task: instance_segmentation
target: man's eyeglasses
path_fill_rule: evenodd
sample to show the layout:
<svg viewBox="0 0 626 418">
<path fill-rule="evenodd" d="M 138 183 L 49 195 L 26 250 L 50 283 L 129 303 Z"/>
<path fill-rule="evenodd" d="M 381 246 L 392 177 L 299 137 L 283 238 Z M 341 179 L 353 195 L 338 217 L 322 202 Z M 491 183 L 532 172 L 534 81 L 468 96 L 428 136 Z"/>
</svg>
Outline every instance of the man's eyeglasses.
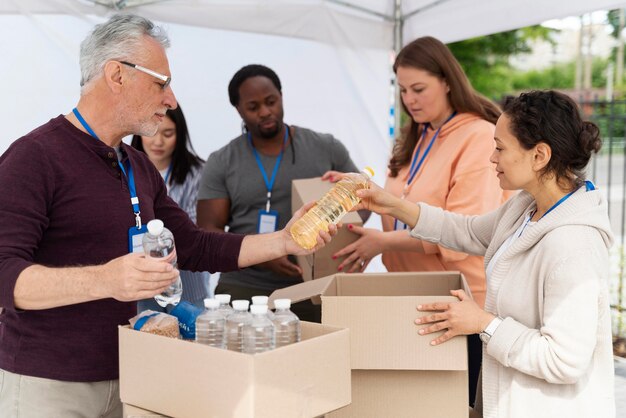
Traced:
<svg viewBox="0 0 626 418">
<path fill-rule="evenodd" d="M 143 72 L 163 81 L 163 84 L 161 84 L 162 90 L 166 90 L 171 82 L 171 77 L 163 75 L 147 68 L 125 61 L 118 61 L 123 64 L 134 68 L 142 72 Z"/>
</svg>

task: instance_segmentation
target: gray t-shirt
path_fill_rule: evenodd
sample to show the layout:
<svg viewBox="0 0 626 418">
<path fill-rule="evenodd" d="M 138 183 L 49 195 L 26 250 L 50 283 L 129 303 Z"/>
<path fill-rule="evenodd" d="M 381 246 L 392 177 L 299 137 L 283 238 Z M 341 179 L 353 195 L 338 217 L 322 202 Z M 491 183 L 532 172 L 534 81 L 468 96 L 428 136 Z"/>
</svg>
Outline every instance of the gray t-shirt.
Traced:
<svg viewBox="0 0 626 418">
<path fill-rule="evenodd" d="M 224 198 L 230 199 L 229 232 L 247 234 L 257 233 L 259 210 L 265 209 L 267 190 L 264 180 L 246 135 L 241 135 L 222 148 L 212 153 L 204 167 L 197 200 Z M 329 170 L 344 172 L 354 172 L 358 171 L 344 145 L 330 134 L 320 134 L 305 128 L 289 126 L 292 140 L 285 150 L 276 177 L 272 191 L 271 208 L 279 213 L 278 228 L 282 230 L 291 217 L 291 180 L 319 177 Z M 239 271 L 220 274 L 220 279 L 222 283 L 258 289 L 273 290 L 301 282 L 302 278 L 281 276 L 271 271 L 253 266 Z M 269 181 L 277 159 L 277 156 L 267 156 L 259 153 L 264 169 Z"/>
</svg>

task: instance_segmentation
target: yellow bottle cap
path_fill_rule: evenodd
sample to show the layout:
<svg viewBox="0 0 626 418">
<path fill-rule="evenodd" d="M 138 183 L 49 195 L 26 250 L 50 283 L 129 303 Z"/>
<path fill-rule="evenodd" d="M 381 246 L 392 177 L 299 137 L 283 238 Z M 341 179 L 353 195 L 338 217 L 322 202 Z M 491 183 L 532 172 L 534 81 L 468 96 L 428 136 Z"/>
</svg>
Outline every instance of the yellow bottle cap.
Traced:
<svg viewBox="0 0 626 418">
<path fill-rule="evenodd" d="M 375 175 L 374 171 L 370 166 L 366 166 L 362 171 L 364 173 L 370 177 L 368 178 L 372 178 Z"/>
</svg>

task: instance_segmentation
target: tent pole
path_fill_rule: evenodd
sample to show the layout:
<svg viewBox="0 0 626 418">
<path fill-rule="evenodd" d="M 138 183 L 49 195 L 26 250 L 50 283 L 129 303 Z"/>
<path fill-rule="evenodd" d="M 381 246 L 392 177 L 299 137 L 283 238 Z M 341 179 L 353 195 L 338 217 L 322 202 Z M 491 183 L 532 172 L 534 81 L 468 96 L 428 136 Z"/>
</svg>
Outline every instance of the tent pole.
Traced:
<svg viewBox="0 0 626 418">
<path fill-rule="evenodd" d="M 403 46 L 403 27 L 404 19 L 402 15 L 402 0 L 395 0 L 393 17 L 394 29 L 393 62 Z M 399 89 L 397 82 L 396 76 L 392 70 L 391 83 L 394 90 L 393 111 L 393 126 L 390 130 L 390 138 L 393 144 L 401 128 L 401 115 L 402 111 L 401 100 Z"/>
</svg>

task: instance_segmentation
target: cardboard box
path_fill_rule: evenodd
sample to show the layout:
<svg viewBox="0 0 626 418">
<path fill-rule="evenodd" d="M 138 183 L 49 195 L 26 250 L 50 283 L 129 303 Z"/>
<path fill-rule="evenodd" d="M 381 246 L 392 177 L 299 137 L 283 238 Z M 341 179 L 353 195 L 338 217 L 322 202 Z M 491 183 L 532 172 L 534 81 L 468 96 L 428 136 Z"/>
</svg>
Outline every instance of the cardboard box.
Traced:
<svg viewBox="0 0 626 418">
<path fill-rule="evenodd" d="M 356 241 L 360 236 L 348 230 L 346 225 L 351 224 L 362 226 L 363 222 L 358 213 L 349 211 L 341 221 L 344 225 L 333 238 L 331 242 L 314 254 L 297 257 L 298 263 L 303 271 L 303 280 L 307 281 L 331 275 L 337 273 L 337 268 L 341 263 L 345 257 L 341 257 L 335 260 L 332 259 L 332 255 L 346 246 Z M 332 188 L 333 183 L 326 181 L 322 181 L 320 177 L 315 178 L 294 180 L 292 182 L 292 214 L 305 204 L 310 202 L 319 200 L 322 196 Z"/>
<path fill-rule="evenodd" d="M 123 404 L 123 418 L 169 418 L 169 417 L 150 411 L 127 404 Z"/>
<path fill-rule="evenodd" d="M 322 324 L 350 328 L 352 380 L 352 405 L 328 415 L 332 417 L 395 417 L 427 417 L 431 418 L 468 417 L 468 383 L 466 338 L 458 336 L 437 347 L 428 343 L 438 335 L 420 336 L 414 321 L 418 316 L 427 315 L 416 310 L 418 304 L 437 301 L 457 301 L 448 291 L 461 288 L 471 294 L 463 276 L 457 272 L 430 273 L 338 274 L 275 291 L 270 298 L 270 306 L 277 298 L 289 298 L 297 302 L 319 295 L 322 305 Z"/>
<path fill-rule="evenodd" d="M 193 342 L 169 338 L 132 330 L 128 327 L 119 327 L 120 361 L 120 396 L 123 403 L 179 418 L 216 417 L 286 417 L 315 417 L 349 404 L 351 400 L 349 346 L 349 330 L 302 321 L 302 342 L 258 354 L 250 355 L 211 347 Z"/>
</svg>

